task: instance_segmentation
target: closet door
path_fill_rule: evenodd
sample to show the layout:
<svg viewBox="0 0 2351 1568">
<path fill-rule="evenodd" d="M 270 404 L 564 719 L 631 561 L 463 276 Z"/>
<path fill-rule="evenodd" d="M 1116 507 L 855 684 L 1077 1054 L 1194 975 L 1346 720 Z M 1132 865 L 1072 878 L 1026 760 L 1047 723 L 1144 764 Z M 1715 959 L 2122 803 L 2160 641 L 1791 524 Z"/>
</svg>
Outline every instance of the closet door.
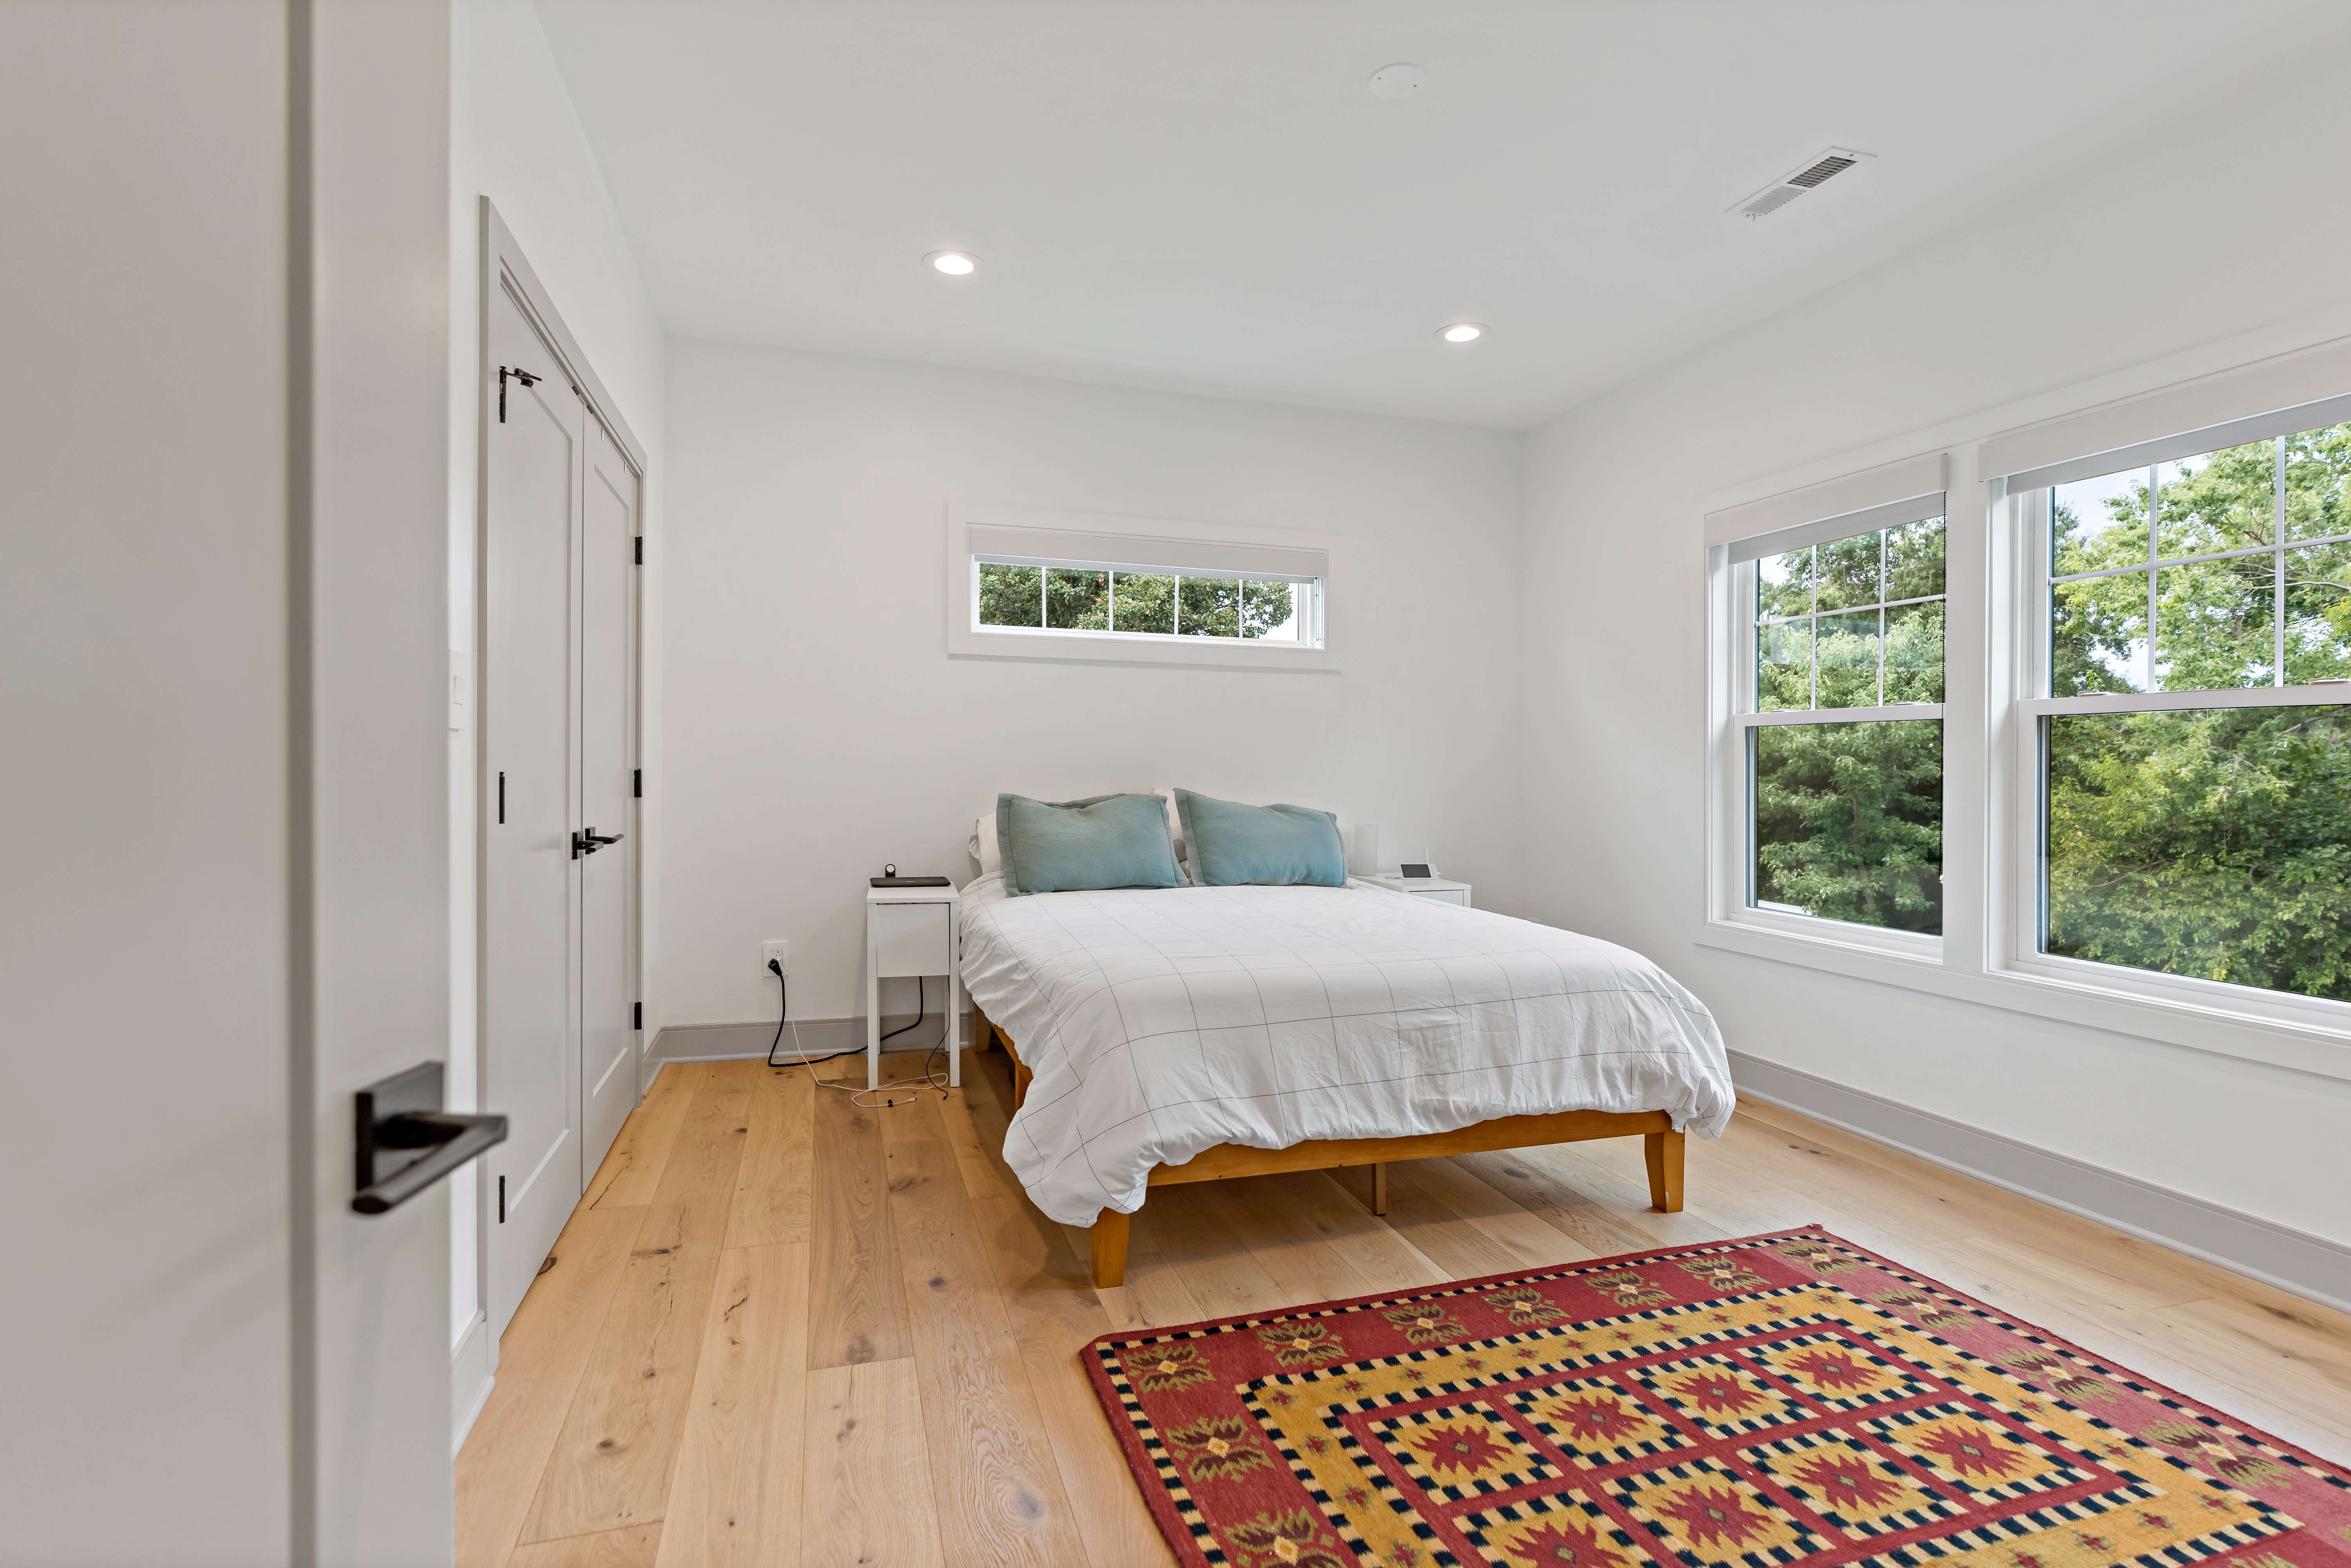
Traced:
<svg viewBox="0 0 2351 1568">
<path fill-rule="evenodd" d="M 571 828 L 577 820 L 575 537 L 584 468 L 585 410 L 546 345 L 512 299 L 499 288 L 489 302 L 489 434 L 484 526 L 482 884 L 481 1028 L 486 1103 L 510 1117 L 510 1138 L 486 1157 L 488 1329 L 502 1333 L 583 1190 L 579 1125 L 578 979 Z"/>
<path fill-rule="evenodd" d="M 638 848 L 632 785 L 633 641 L 637 482 L 623 455 L 599 422 L 588 422 L 580 561 L 580 815 L 585 852 L 579 862 L 580 921 L 581 1176 L 583 1191 L 639 1095 L 632 1008 L 633 890 Z"/>
</svg>

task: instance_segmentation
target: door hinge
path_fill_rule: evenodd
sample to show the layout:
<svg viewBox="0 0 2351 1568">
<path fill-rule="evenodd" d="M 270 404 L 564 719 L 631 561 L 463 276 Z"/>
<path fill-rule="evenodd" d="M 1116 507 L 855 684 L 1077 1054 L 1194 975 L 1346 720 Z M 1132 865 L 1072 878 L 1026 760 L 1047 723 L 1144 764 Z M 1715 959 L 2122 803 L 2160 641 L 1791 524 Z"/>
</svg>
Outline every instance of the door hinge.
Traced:
<svg viewBox="0 0 2351 1568">
<path fill-rule="evenodd" d="M 507 1177 L 503 1175 L 498 1177 L 497 1187 L 497 1223 L 504 1224 L 507 1220 Z"/>
<path fill-rule="evenodd" d="M 643 1009 L 642 1001 L 632 1003 L 632 1029 L 642 1032 L 643 1025 Z"/>
<path fill-rule="evenodd" d="M 642 799 L 643 795 L 643 772 L 641 768 L 632 769 L 632 798 Z"/>
<path fill-rule="evenodd" d="M 633 564 L 640 566 L 643 565 L 643 536 L 633 536 Z"/>
<path fill-rule="evenodd" d="M 497 773 L 496 790 L 496 822 L 502 826 L 506 820 L 506 773 L 502 770 Z"/>
<path fill-rule="evenodd" d="M 499 366 L 498 423 L 507 423 L 507 383 L 510 375 L 527 388 L 536 385 L 542 377 L 517 367 Z"/>
</svg>

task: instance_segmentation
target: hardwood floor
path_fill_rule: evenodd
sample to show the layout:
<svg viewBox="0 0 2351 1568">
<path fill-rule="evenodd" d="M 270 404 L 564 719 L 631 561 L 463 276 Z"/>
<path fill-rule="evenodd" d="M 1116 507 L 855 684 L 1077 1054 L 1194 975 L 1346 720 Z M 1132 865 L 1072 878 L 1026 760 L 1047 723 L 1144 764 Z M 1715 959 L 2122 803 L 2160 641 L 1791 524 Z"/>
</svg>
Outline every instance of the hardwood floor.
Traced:
<svg viewBox="0 0 2351 1568">
<path fill-rule="evenodd" d="M 1126 1285 L 1099 1294 L 1087 1284 L 1087 1237 L 1040 1217 L 997 1156 L 1012 1099 L 1004 1054 L 967 1055 L 962 1092 L 868 1112 L 797 1070 L 733 1062 L 668 1067 L 631 1118 L 503 1339 L 496 1389 L 457 1459 L 458 1554 L 463 1568 L 699 1568 L 852 1564 L 1137 1568 L 1171 1562 L 1129 1479 L 1075 1353 L 1113 1327 L 1177 1322 L 1815 1222 L 2338 1461 L 2351 1462 L 2351 1318 L 1761 1103 L 1746 1103 L 1722 1140 L 1689 1143 L 1687 1209 L 1651 1213 L 1640 1139 L 1454 1156 L 1391 1166 L 1388 1215 L 1368 1213 L 1369 1171 L 1286 1175 L 1157 1189 L 1134 1224 Z"/>
</svg>

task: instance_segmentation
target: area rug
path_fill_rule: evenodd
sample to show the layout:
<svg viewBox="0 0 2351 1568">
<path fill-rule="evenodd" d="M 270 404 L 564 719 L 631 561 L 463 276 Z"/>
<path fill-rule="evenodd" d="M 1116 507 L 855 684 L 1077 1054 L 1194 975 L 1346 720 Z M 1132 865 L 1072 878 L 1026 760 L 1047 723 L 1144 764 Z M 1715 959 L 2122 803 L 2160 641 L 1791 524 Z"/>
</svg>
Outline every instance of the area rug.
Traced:
<svg viewBox="0 0 2351 1568">
<path fill-rule="evenodd" d="M 1105 1336 L 1087 1347 L 1087 1367 L 1151 1509 L 1182 1563 L 1257 1568 L 1775 1568 L 1855 1563 L 1864 1568 L 2174 1568 L 2223 1562 L 2247 1568 L 2351 1568 L 2351 1474 L 1817 1228 L 1646 1252 L 1256 1317 Z"/>
</svg>

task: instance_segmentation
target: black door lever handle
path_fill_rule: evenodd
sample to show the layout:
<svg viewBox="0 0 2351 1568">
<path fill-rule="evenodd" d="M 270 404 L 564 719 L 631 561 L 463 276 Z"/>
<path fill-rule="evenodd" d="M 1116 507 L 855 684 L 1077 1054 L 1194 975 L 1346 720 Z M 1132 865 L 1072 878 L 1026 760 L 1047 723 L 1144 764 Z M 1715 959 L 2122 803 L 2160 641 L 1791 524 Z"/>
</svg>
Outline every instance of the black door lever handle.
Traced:
<svg viewBox="0 0 2351 1568">
<path fill-rule="evenodd" d="M 443 1063 L 428 1061 L 360 1090 L 356 1096 L 355 1184 L 352 1209 L 363 1214 L 381 1214 L 401 1204 L 507 1137 L 509 1122 L 505 1115 L 452 1113 L 442 1110 Z"/>
<path fill-rule="evenodd" d="M 575 860 L 592 853 L 602 848 L 622 841 L 624 834 L 599 835 L 591 825 L 572 834 L 571 857 Z"/>
</svg>

